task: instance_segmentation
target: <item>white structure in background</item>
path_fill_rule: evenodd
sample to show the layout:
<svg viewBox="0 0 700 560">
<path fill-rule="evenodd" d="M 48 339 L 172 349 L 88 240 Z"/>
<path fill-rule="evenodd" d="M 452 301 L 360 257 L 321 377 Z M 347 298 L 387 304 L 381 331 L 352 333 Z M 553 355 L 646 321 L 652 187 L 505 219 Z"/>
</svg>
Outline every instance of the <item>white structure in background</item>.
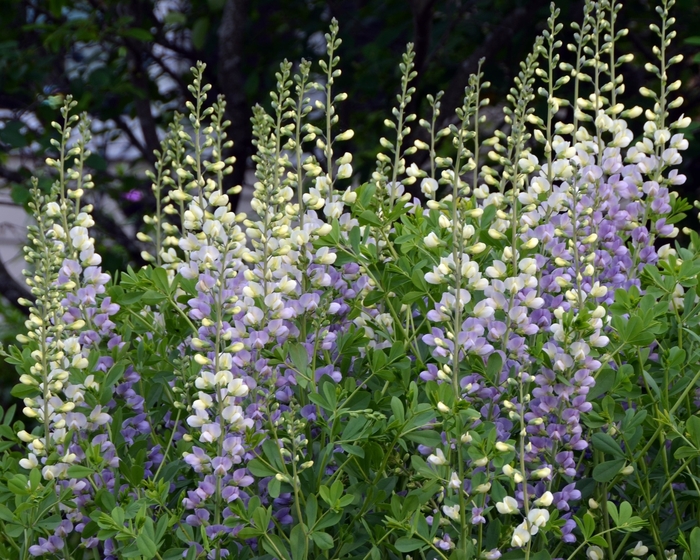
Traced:
<svg viewBox="0 0 700 560">
<path fill-rule="evenodd" d="M 22 248 L 26 240 L 26 229 L 30 219 L 23 208 L 16 205 L 11 201 L 9 190 L 3 188 L 0 192 L 0 258 L 14 278 L 23 285 L 24 281 L 21 272 L 25 265 Z M 4 288 L 0 286 L 0 294 Z"/>
</svg>

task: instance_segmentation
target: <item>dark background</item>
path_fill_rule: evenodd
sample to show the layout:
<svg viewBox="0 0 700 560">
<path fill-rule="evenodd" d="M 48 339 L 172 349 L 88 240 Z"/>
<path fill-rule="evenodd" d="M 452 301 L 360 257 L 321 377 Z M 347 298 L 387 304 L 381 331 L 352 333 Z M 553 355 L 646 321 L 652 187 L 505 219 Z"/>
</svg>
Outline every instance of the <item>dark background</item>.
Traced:
<svg viewBox="0 0 700 560">
<path fill-rule="evenodd" d="M 485 56 L 484 79 L 491 82 L 492 127 L 503 126 L 500 108 L 513 78 L 549 15 L 549 0 L 197 0 L 193 1 L 105 0 L 0 0 L 0 188 L 11 194 L 12 204 L 25 205 L 28 199 L 28 179 L 33 173 L 42 176 L 42 165 L 62 97 L 70 92 L 102 131 L 95 136 L 94 153 L 89 162 L 95 177 L 97 235 L 106 268 L 113 270 L 141 264 L 139 244 L 129 231 L 129 224 L 140 224 L 144 213 L 152 210 L 153 200 L 144 171 L 153 163 L 162 133 L 175 109 L 183 110 L 192 66 L 198 59 L 207 62 L 206 78 L 213 86 L 211 98 L 220 92 L 227 97 L 233 153 L 238 160 L 230 185 L 244 184 L 245 169 L 250 169 L 250 116 L 253 103 L 269 104 L 268 91 L 274 87 L 274 74 L 284 57 L 296 63 L 303 57 L 315 60 L 326 50 L 323 37 L 332 16 L 340 21 L 342 75 L 337 81 L 337 90 L 349 93 L 349 100 L 339 105 L 340 129 L 353 128 L 356 137 L 345 145 L 354 155 L 354 171 L 366 177 L 374 165 L 376 151 L 399 86 L 398 63 L 408 41 L 415 43 L 417 78 L 412 111 L 427 119 L 426 94 L 444 90 L 443 117 L 449 120 L 479 59 Z M 670 116 L 689 115 L 695 120 L 687 135 L 691 142 L 680 171 L 689 177 L 680 194 L 694 200 L 700 198 L 700 135 L 693 136 L 700 124 L 700 1 L 678 0 L 673 10 L 677 35 L 670 54 L 685 54 L 684 61 L 674 67 L 670 80 L 681 79 L 685 104 Z M 652 1 L 628 0 L 619 15 L 617 28 L 628 27 L 631 33 L 617 44 L 618 53 L 634 52 L 636 60 L 624 67 L 627 108 L 637 104 L 647 108 L 651 103 L 637 94 L 639 86 L 658 87 L 642 64 L 655 61 L 651 48 L 658 41 L 647 25 L 659 21 Z M 9 340 L 21 326 L 23 311 L 13 301 L 25 291 L 0 264 L 1 313 L 6 317 L 2 336 Z M 584 2 L 576 0 L 559 0 L 564 42 L 572 41 L 571 21 L 580 21 Z M 124 214 L 107 211 L 106 197 L 115 202 Z M 563 60 L 570 60 L 570 53 L 562 49 Z"/>
</svg>

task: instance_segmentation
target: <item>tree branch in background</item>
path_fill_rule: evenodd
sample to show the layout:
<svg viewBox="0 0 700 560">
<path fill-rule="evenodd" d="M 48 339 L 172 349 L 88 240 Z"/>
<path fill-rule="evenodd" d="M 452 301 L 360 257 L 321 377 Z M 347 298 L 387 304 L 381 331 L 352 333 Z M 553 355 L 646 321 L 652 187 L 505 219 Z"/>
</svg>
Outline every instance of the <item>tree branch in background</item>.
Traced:
<svg viewBox="0 0 700 560">
<path fill-rule="evenodd" d="M 423 74 L 425 64 L 430 46 L 432 33 L 433 13 L 436 0 L 411 0 L 411 10 L 413 19 L 414 35 L 414 46 L 415 56 L 414 60 L 415 68 L 419 75 Z"/>
<path fill-rule="evenodd" d="M 124 120 L 124 116 L 121 115 L 114 120 L 118 128 L 127 135 L 133 146 L 136 147 L 144 158 L 151 163 L 155 163 L 155 156 L 151 151 L 149 154 L 147 147 L 142 144 L 135 136 L 129 124 Z"/>
<path fill-rule="evenodd" d="M 494 55 L 504 46 L 504 38 L 510 37 L 519 29 L 527 25 L 529 21 L 535 17 L 541 1 L 533 2 L 526 8 L 522 7 L 516 8 L 501 21 L 485 38 L 469 57 L 463 61 L 445 91 L 441 107 L 442 120 L 441 127 L 448 125 L 455 117 L 455 110 L 462 105 L 465 87 L 467 87 L 470 75 L 476 73 L 479 60 L 484 57 L 493 62 Z"/>
<path fill-rule="evenodd" d="M 242 69 L 242 58 L 244 42 L 244 31 L 248 7 L 248 0 L 227 0 L 223 10 L 222 17 L 218 33 L 219 46 L 217 75 L 219 90 L 225 95 L 227 103 L 227 116 L 231 123 L 228 132 L 229 138 L 235 143 L 229 154 L 236 157 L 237 162 L 234 166 L 234 172 L 226 178 L 229 182 L 228 187 L 242 184 L 244 179 L 247 159 L 251 152 L 250 111 L 243 86 L 245 79 Z M 239 199 L 239 194 L 230 198 L 234 211 Z"/>
<path fill-rule="evenodd" d="M 150 83 L 144 67 L 141 60 L 141 53 L 132 51 L 135 62 L 138 66 L 132 74 L 131 78 L 134 85 L 140 92 L 143 92 L 143 97 L 139 96 L 134 99 L 134 105 L 145 142 L 145 158 L 151 163 L 155 163 L 155 157 L 153 152 L 159 148 L 160 142 L 157 131 L 157 126 L 151 110 L 151 103 L 149 93 L 149 89 Z"/>
</svg>

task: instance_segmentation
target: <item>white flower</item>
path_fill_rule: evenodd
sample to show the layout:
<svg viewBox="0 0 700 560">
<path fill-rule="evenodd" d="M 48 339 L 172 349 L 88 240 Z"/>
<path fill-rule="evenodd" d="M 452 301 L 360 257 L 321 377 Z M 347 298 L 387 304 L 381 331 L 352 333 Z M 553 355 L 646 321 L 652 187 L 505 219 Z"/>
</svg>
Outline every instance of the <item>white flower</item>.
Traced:
<svg viewBox="0 0 700 560">
<path fill-rule="evenodd" d="M 425 273 L 424 280 L 430 284 L 437 285 L 442 283 L 443 281 L 443 276 L 438 272 L 439 273 L 433 272 Z M 437 267 L 435 267 L 435 270 L 437 270 Z"/>
<path fill-rule="evenodd" d="M 199 392 L 199 399 L 195 400 L 192 404 L 192 408 L 196 410 L 205 410 L 213 405 L 213 400 L 211 396 L 203 392 Z"/>
<path fill-rule="evenodd" d="M 437 407 L 438 409 L 441 413 L 445 414 L 449 413 L 451 409 L 441 401 L 437 403 Z"/>
<path fill-rule="evenodd" d="M 235 378 L 228 383 L 228 392 L 235 397 L 243 397 L 247 395 L 249 391 L 249 387 L 245 384 L 243 380 L 239 378 Z"/>
<path fill-rule="evenodd" d="M 435 454 L 431 454 L 428 458 L 427 461 L 433 465 L 438 466 L 447 464 L 447 461 L 442 450 L 436 449 Z"/>
<path fill-rule="evenodd" d="M 644 545 L 643 545 L 642 541 L 638 541 L 634 548 L 630 551 L 627 553 L 633 556 L 640 557 L 646 555 L 648 551 L 648 547 Z"/>
<path fill-rule="evenodd" d="M 36 455 L 32 453 L 29 453 L 28 457 L 20 460 L 19 463 L 20 466 L 25 469 L 30 470 L 38 466 L 38 461 Z"/>
<path fill-rule="evenodd" d="M 551 505 L 553 501 L 553 495 L 550 491 L 546 491 L 541 497 L 536 500 L 535 500 L 534 504 L 538 506 L 542 506 L 547 507 Z"/>
<path fill-rule="evenodd" d="M 324 206 L 325 202 L 324 194 L 317 188 L 311 188 L 308 193 L 305 193 L 302 198 L 302 199 L 307 208 L 314 210 L 318 210 Z M 316 180 L 317 186 L 322 177 L 317 177 Z M 325 177 L 322 178 L 326 181 Z"/>
<path fill-rule="evenodd" d="M 441 241 L 433 231 L 429 235 L 423 238 L 424 244 L 429 248 L 433 248 L 437 247 L 441 245 Z"/>
<path fill-rule="evenodd" d="M 329 265 L 333 264 L 338 256 L 334 253 L 330 253 L 328 247 L 321 247 L 316 253 L 315 261 L 320 264 Z"/>
<path fill-rule="evenodd" d="M 421 191 L 427 196 L 433 196 L 438 189 L 438 184 L 436 180 L 432 178 L 424 178 L 421 182 Z"/>
<path fill-rule="evenodd" d="M 356 200 L 358 194 L 350 189 L 352 188 L 348 188 L 343 194 L 341 198 L 344 203 L 349 204 L 354 204 Z"/>
<path fill-rule="evenodd" d="M 499 260 L 494 260 L 493 265 L 486 268 L 485 273 L 488 276 L 492 278 L 503 278 L 506 274 L 507 271 L 505 263 Z"/>
<path fill-rule="evenodd" d="M 443 506 L 443 513 L 448 517 L 456 521 L 459 521 L 460 505 L 456 505 L 454 506 Z"/>
<path fill-rule="evenodd" d="M 535 259 L 531 258 L 523 258 L 518 264 L 519 269 L 524 273 L 532 276 L 537 273 L 537 265 Z"/>
<path fill-rule="evenodd" d="M 353 169 L 351 163 L 344 163 L 338 168 L 337 177 L 339 179 L 344 179 L 348 178 L 352 176 Z"/>
<path fill-rule="evenodd" d="M 589 560 L 603 560 L 604 556 L 604 552 L 600 547 L 596 546 L 592 546 L 587 549 L 586 555 Z"/>
<path fill-rule="evenodd" d="M 202 412 L 197 410 L 195 414 L 188 417 L 187 420 L 187 424 L 192 427 L 197 428 L 202 427 L 209 418 L 206 412 Z"/>
<path fill-rule="evenodd" d="M 549 477 L 551 474 L 551 468 L 547 467 L 546 467 L 539 469 L 532 472 L 533 477 L 537 478 L 542 479 Z"/>
<path fill-rule="evenodd" d="M 47 204 L 46 209 L 46 213 L 48 217 L 54 217 L 59 216 L 61 212 L 58 203 L 54 202 L 51 202 Z"/>
<path fill-rule="evenodd" d="M 416 164 L 417 163 L 412 163 L 406 170 L 406 174 L 410 177 L 419 177 L 422 173 L 420 169 Z"/>
<path fill-rule="evenodd" d="M 322 197 L 327 193 L 330 185 L 330 182 L 327 175 L 325 175 L 316 177 L 315 182 L 315 188 L 318 194 L 319 192 Z M 312 192 L 314 189 L 310 189 Z"/>
<path fill-rule="evenodd" d="M 517 526 L 514 532 L 511 542 L 511 546 L 517 548 L 521 548 L 525 546 L 530 540 L 531 536 L 525 525 L 525 522 L 524 522 Z"/>
<path fill-rule="evenodd" d="M 448 485 L 449 488 L 456 490 L 460 489 L 462 486 L 462 482 L 459 478 L 458 474 L 455 472 L 453 472 L 450 478 Z"/>
<path fill-rule="evenodd" d="M 97 426 L 101 426 L 107 423 L 111 420 L 111 416 L 107 413 L 103 413 L 101 409 L 101 405 L 97 405 L 92 411 L 89 416 L 90 421 Z"/>
<path fill-rule="evenodd" d="M 497 501 L 496 506 L 498 512 L 505 515 L 514 513 L 519 511 L 517 501 L 514 497 L 506 496 L 501 503 Z"/>
<path fill-rule="evenodd" d="M 529 511 L 528 516 L 528 520 L 530 524 L 530 533 L 534 535 L 538 532 L 540 527 L 546 525 L 549 520 L 550 516 L 548 510 L 540 508 L 534 508 Z"/>
<path fill-rule="evenodd" d="M 654 138 L 654 142 L 658 145 L 662 145 L 666 143 L 670 139 L 671 135 L 668 129 L 658 129 L 653 134 Z"/>
</svg>

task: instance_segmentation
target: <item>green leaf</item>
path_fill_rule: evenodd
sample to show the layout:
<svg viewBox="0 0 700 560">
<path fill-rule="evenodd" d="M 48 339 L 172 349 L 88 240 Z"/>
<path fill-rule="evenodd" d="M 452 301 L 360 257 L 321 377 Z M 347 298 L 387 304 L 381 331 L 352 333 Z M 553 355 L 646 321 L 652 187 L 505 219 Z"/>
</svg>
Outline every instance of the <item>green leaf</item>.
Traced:
<svg viewBox="0 0 700 560">
<path fill-rule="evenodd" d="M 34 397 L 37 393 L 37 387 L 20 383 L 13 387 L 10 393 L 13 396 L 19 399 L 23 399 L 29 397 Z"/>
<path fill-rule="evenodd" d="M 201 50 L 205 44 L 210 23 L 208 16 L 202 16 L 196 20 L 192 28 L 191 40 L 193 45 L 197 50 Z"/>
<path fill-rule="evenodd" d="M 8 488 L 13 494 L 23 496 L 27 495 L 31 492 L 27 486 L 28 480 L 26 476 L 18 474 L 8 480 L 7 484 Z"/>
<path fill-rule="evenodd" d="M 339 501 L 337 502 L 338 508 L 344 508 L 353 503 L 355 496 L 352 494 L 346 494 L 345 496 L 341 497 Z"/>
<path fill-rule="evenodd" d="M 501 372 L 503 362 L 502 358 L 499 353 L 493 352 L 489 357 L 487 364 L 486 371 L 488 379 L 492 381 L 496 385 L 501 385 L 498 381 L 498 377 Z"/>
<path fill-rule="evenodd" d="M 427 545 L 421 540 L 413 538 L 406 537 L 402 537 L 396 540 L 394 545 L 396 549 L 403 553 L 410 552 L 420 549 Z"/>
<path fill-rule="evenodd" d="M 654 379 L 646 369 L 642 369 L 642 373 L 645 380 L 655 397 L 656 397 L 659 401 L 661 397 L 661 393 L 658 385 Z"/>
<path fill-rule="evenodd" d="M 122 507 L 115 507 L 111 512 L 112 518 L 117 525 L 123 526 L 125 521 L 125 513 Z"/>
<path fill-rule="evenodd" d="M 678 460 L 682 460 L 691 457 L 696 456 L 699 454 L 698 450 L 688 446 L 683 446 L 679 448 L 674 452 L 674 458 Z"/>
<path fill-rule="evenodd" d="M 262 448 L 266 458 L 271 465 L 279 471 L 276 472 L 284 472 L 284 465 L 281 458 L 279 445 L 275 442 L 273 442 L 270 438 L 263 443 Z"/>
<path fill-rule="evenodd" d="M 136 540 L 136 544 L 140 553 L 146 558 L 151 559 L 155 557 L 157 553 L 157 548 L 155 542 L 151 538 L 143 532 L 137 536 Z"/>
<path fill-rule="evenodd" d="M 377 227 L 381 227 L 383 223 L 379 219 L 375 213 L 369 210 L 365 210 L 358 216 L 358 220 L 361 225 L 369 225 Z"/>
<path fill-rule="evenodd" d="M 333 548 L 333 538 L 328 533 L 320 531 L 316 531 L 311 533 L 311 537 L 315 544 L 322 550 L 329 550 Z"/>
<path fill-rule="evenodd" d="M 160 545 L 160 540 L 161 541 L 165 535 L 168 528 L 169 523 L 170 519 L 167 515 L 165 515 L 159 519 L 156 528 L 154 541 Z"/>
<path fill-rule="evenodd" d="M 253 459 L 246 465 L 251 474 L 255 476 L 263 478 L 273 476 L 278 473 L 269 467 L 266 463 L 259 459 Z"/>
<path fill-rule="evenodd" d="M 315 524 L 318 510 L 318 506 L 317 499 L 315 494 L 311 494 L 307 499 L 305 508 L 306 512 L 306 520 L 309 525 L 312 526 Z"/>
<path fill-rule="evenodd" d="M 14 538 L 18 538 L 24 533 L 25 529 L 21 525 L 11 524 L 7 524 L 5 527 L 5 534 L 10 537 Z"/>
<path fill-rule="evenodd" d="M 168 295 L 172 292 L 172 288 L 169 281 L 166 270 L 162 268 L 156 268 L 152 270 L 151 278 L 157 288 L 163 293 Z"/>
<path fill-rule="evenodd" d="M 625 459 L 615 459 L 617 460 L 608 461 L 600 464 L 595 467 L 593 471 L 593 478 L 598 482 L 604 483 L 612 481 L 619 473 L 625 464 Z"/>
<path fill-rule="evenodd" d="M 78 465 L 71 465 L 67 470 L 67 476 L 70 478 L 86 478 L 94 474 L 95 470 L 91 468 Z"/>
<path fill-rule="evenodd" d="M 619 509 L 619 524 L 622 525 L 626 524 L 632 517 L 633 512 L 631 504 L 628 502 L 621 502 Z"/>
<path fill-rule="evenodd" d="M 592 437 L 592 441 L 594 448 L 604 452 L 618 459 L 624 459 L 624 454 L 615 440 L 607 433 L 595 433 Z"/>
<path fill-rule="evenodd" d="M 317 405 L 321 408 L 327 411 L 332 412 L 335 407 L 330 405 L 323 396 L 317 393 L 311 393 L 307 396 L 311 402 Z"/>
<path fill-rule="evenodd" d="M 365 454 L 364 449 L 360 446 L 349 444 L 343 443 L 339 445 L 343 450 L 352 455 L 362 458 L 364 458 Z"/>
<path fill-rule="evenodd" d="M 124 30 L 123 34 L 124 36 L 131 37 L 140 41 L 148 42 L 153 40 L 153 35 L 149 31 L 145 29 L 135 28 Z"/>
<path fill-rule="evenodd" d="M 299 523 L 291 529 L 290 538 L 290 543 L 292 560 L 305 560 L 304 555 L 306 548 L 306 542 L 307 540 L 305 532 L 305 528 L 303 524 Z"/>
<path fill-rule="evenodd" d="M 592 535 L 588 540 L 590 544 L 596 545 L 602 548 L 606 548 L 607 546 L 607 542 L 603 536 L 601 535 Z"/>
<path fill-rule="evenodd" d="M 337 512 L 335 513 L 329 514 L 324 517 L 318 521 L 316 525 L 316 529 L 318 530 L 333 526 L 335 526 L 340 520 L 343 513 Z"/>
<path fill-rule="evenodd" d="M 405 421 L 405 414 L 403 404 L 399 398 L 394 396 L 391 400 L 391 408 L 395 418 L 402 426 Z"/>
<path fill-rule="evenodd" d="M 274 477 L 268 482 L 268 491 L 271 497 L 275 499 L 278 498 L 281 492 L 281 481 Z"/>
<path fill-rule="evenodd" d="M 7 522 L 11 522 L 15 520 L 15 517 L 11 510 L 6 506 L 2 504 L 0 504 L 0 520 Z"/>
<path fill-rule="evenodd" d="M 431 447 L 436 447 L 442 444 L 442 440 L 440 434 L 433 430 L 419 430 L 403 435 L 404 438 L 417 443 Z"/>
<path fill-rule="evenodd" d="M 691 560 L 700 560 L 700 527 L 695 527 L 690 534 L 690 542 L 689 542 L 691 554 Z"/>
<path fill-rule="evenodd" d="M 308 358 L 308 354 L 306 349 L 301 343 L 291 344 L 289 351 L 290 357 L 294 366 L 298 371 L 302 373 L 306 372 L 309 363 Z"/>
<path fill-rule="evenodd" d="M 617 374 L 613 369 L 605 367 L 607 368 L 602 369 L 596 378 L 595 385 L 592 387 L 587 395 L 588 402 L 592 402 L 600 396 L 612 389 L 615 384 Z"/>
<path fill-rule="evenodd" d="M 102 384 L 104 386 L 108 388 L 117 383 L 117 381 L 121 379 L 125 370 L 126 364 L 123 362 L 117 362 L 110 368 Z"/>
<path fill-rule="evenodd" d="M 263 546 L 266 551 L 277 558 L 279 560 L 291 560 L 289 553 L 280 537 L 273 534 L 267 534 L 262 541 Z"/>
<path fill-rule="evenodd" d="M 691 416 L 686 423 L 686 428 L 694 445 L 698 448 L 700 448 L 700 417 L 696 416 Z"/>
<path fill-rule="evenodd" d="M 354 253 L 359 255 L 360 251 L 361 234 L 359 226 L 354 226 L 350 231 L 348 235 L 349 240 Z"/>
</svg>

